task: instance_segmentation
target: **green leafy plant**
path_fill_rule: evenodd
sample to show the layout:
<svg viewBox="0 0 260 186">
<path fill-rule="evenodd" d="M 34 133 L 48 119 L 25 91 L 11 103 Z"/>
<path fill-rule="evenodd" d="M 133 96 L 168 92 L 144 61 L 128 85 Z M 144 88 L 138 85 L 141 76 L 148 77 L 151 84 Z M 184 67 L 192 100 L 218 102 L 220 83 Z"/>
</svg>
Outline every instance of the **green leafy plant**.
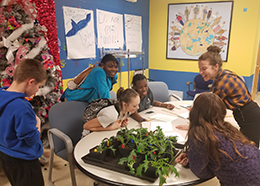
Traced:
<svg viewBox="0 0 260 186">
<path fill-rule="evenodd" d="M 97 147 L 97 152 L 102 153 L 104 150 L 109 149 L 113 152 L 114 156 L 116 152 L 116 150 L 113 146 L 113 142 L 114 138 L 110 137 L 112 138 L 102 140 L 101 144 Z"/>
<path fill-rule="evenodd" d="M 136 157 L 137 157 L 135 150 L 132 150 L 128 157 L 124 157 L 119 160 L 118 164 L 121 164 L 122 165 L 127 162 L 127 165 L 130 170 L 129 171 L 130 173 L 135 174 L 135 168 L 133 166 L 137 161 Z"/>
<path fill-rule="evenodd" d="M 123 144 L 127 146 L 127 144 L 131 142 L 136 144 L 136 148 L 132 150 L 128 157 L 124 157 L 119 160 L 119 164 L 123 165 L 125 162 L 129 168 L 129 172 L 138 176 L 142 176 L 148 169 L 150 167 L 156 168 L 155 175 L 159 176 L 160 182 L 160 186 L 166 183 L 166 178 L 169 174 L 169 172 L 175 174 L 175 176 L 179 176 L 179 175 L 175 167 L 171 164 L 170 160 L 174 160 L 174 143 L 176 143 L 176 137 L 165 137 L 160 127 L 156 127 L 158 128 L 153 132 L 148 132 L 146 128 L 133 129 L 129 130 L 126 128 L 124 133 L 120 136 L 118 136 Z M 142 155 L 146 158 L 139 164 L 139 166 L 135 168 L 134 165 L 136 163 L 137 157 Z"/>
<path fill-rule="evenodd" d="M 171 173 L 175 173 L 175 176 L 179 176 L 179 175 L 176 169 L 173 165 L 169 164 L 167 158 L 159 158 L 161 159 L 149 160 L 145 159 L 142 164 L 139 165 L 136 170 L 136 175 L 142 176 L 143 172 L 145 172 L 147 171 L 149 167 L 154 167 L 156 168 L 156 172 L 155 173 L 160 176 L 159 177 L 160 180 L 159 185 L 162 186 L 165 182 L 166 184 L 166 177 L 169 176 L 169 172 Z"/>
<path fill-rule="evenodd" d="M 167 176 L 171 173 L 175 173 L 175 176 L 180 176 L 175 168 L 171 163 L 174 159 L 175 154 L 175 150 L 174 143 L 176 143 L 176 136 L 170 137 L 166 137 L 163 133 L 161 128 L 159 127 L 154 131 L 149 131 L 145 128 L 131 129 L 129 130 L 126 126 L 125 129 L 121 129 L 116 136 L 111 136 L 113 137 L 103 139 L 100 145 L 96 148 L 98 152 L 102 154 L 105 150 L 111 149 L 115 156 L 120 153 L 123 157 L 119 159 L 118 164 L 123 165 L 128 169 L 131 174 L 142 177 L 142 176 L 153 177 L 160 177 L 159 185 L 162 186 L 166 181 Z"/>
</svg>

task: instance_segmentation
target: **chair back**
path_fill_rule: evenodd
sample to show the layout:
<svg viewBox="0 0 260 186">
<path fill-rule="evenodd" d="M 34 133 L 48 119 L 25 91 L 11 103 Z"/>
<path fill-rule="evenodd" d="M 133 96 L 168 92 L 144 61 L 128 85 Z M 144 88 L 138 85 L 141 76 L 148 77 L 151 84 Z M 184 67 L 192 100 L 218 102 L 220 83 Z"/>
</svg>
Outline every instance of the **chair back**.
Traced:
<svg viewBox="0 0 260 186">
<path fill-rule="evenodd" d="M 205 81 L 202 76 L 203 75 L 198 74 L 194 79 L 194 81 L 196 84 L 196 89 L 203 90 L 209 90 L 209 87 L 208 86 L 213 83 L 213 80 L 211 80 Z"/>
<path fill-rule="evenodd" d="M 83 131 L 83 125 L 84 123 L 82 119 L 84 112 L 84 111 L 88 104 L 87 102 L 75 101 L 68 101 L 66 102 L 61 102 L 54 105 L 50 108 L 49 113 L 49 119 L 50 129 L 52 128 L 56 128 L 64 133 L 70 137 L 74 146 L 80 140 L 82 131 Z M 67 160 L 67 155 L 65 146 L 63 141 L 54 135 L 53 137 L 55 154 L 66 160 Z"/>
<path fill-rule="evenodd" d="M 156 101 L 165 102 L 169 101 L 169 92 L 167 84 L 161 81 L 150 81 L 149 80 L 148 85 L 151 90 L 153 94 L 154 100 Z"/>
<path fill-rule="evenodd" d="M 110 93 L 111 99 L 117 99 L 117 96 L 115 92 L 111 90 Z"/>
</svg>

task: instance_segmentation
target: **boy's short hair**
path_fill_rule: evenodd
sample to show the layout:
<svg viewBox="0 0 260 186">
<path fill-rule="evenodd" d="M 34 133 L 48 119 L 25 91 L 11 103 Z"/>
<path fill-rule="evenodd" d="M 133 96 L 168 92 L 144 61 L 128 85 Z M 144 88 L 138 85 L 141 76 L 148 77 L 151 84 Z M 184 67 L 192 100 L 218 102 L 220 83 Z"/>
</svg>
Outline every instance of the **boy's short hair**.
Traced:
<svg viewBox="0 0 260 186">
<path fill-rule="evenodd" d="M 143 80 L 143 79 L 147 80 L 146 76 L 142 74 L 135 74 L 132 81 L 132 85 L 135 86 L 136 86 L 137 81 Z"/>
<path fill-rule="evenodd" d="M 40 61 L 33 59 L 24 59 L 19 63 L 14 72 L 13 80 L 19 83 L 20 83 L 28 79 L 35 79 L 36 83 L 39 83 L 47 79 L 47 74 L 46 70 Z"/>
</svg>

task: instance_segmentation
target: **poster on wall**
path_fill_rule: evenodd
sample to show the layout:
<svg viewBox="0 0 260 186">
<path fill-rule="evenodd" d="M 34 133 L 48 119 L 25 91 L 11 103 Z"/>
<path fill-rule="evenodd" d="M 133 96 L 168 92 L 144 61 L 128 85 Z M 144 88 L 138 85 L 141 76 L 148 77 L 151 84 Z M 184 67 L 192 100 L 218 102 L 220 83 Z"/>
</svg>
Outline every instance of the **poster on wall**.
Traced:
<svg viewBox="0 0 260 186">
<path fill-rule="evenodd" d="M 125 14 L 124 13 L 125 23 L 125 29 L 126 45 L 126 49 L 131 51 L 135 51 L 142 52 L 142 17 L 140 16 Z"/>
<path fill-rule="evenodd" d="M 96 58 L 96 55 L 95 40 L 93 11 L 91 10 L 83 9 L 79 8 L 75 8 L 63 6 L 64 23 L 65 29 L 65 33 L 67 49 L 67 58 L 70 59 Z"/>
<path fill-rule="evenodd" d="M 97 15 L 97 24 L 98 44 L 98 48 L 103 48 L 101 47 L 108 48 L 123 48 L 124 43 L 123 32 L 123 16 L 120 14 L 113 13 L 97 9 L 96 11 Z"/>
<path fill-rule="evenodd" d="M 227 1 L 225 2 L 216 2 L 194 3 L 168 4 L 168 17 L 167 40 L 167 52 L 166 57 L 170 59 L 180 59 L 197 60 L 200 55 L 207 51 L 207 46 L 214 45 L 219 47 L 223 50 L 220 52 L 223 61 L 227 61 L 228 53 L 230 30 L 231 23 L 233 2 L 231 1 Z"/>
</svg>

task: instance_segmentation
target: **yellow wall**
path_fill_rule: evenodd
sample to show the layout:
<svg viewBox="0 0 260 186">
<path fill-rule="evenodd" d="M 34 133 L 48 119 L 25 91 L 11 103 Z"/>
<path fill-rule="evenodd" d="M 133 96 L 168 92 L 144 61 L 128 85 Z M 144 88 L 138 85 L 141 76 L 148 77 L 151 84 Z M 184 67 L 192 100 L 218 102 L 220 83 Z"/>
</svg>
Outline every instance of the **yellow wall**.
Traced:
<svg viewBox="0 0 260 186">
<path fill-rule="evenodd" d="M 233 5 L 233 9 L 231 31 L 229 45 L 228 61 L 223 63 L 223 68 L 229 69 L 243 76 L 251 76 L 254 72 L 259 36 L 259 18 L 260 0 L 234 0 Z M 149 68 L 152 69 L 168 70 L 188 72 L 198 72 L 197 62 L 193 60 L 182 60 L 166 59 L 167 26 L 168 8 L 168 4 L 179 3 L 209 2 L 213 0 L 202 0 L 198 1 L 190 0 L 150 0 L 150 12 L 149 45 Z M 247 12 L 243 12 L 243 8 L 247 8 Z"/>
</svg>

